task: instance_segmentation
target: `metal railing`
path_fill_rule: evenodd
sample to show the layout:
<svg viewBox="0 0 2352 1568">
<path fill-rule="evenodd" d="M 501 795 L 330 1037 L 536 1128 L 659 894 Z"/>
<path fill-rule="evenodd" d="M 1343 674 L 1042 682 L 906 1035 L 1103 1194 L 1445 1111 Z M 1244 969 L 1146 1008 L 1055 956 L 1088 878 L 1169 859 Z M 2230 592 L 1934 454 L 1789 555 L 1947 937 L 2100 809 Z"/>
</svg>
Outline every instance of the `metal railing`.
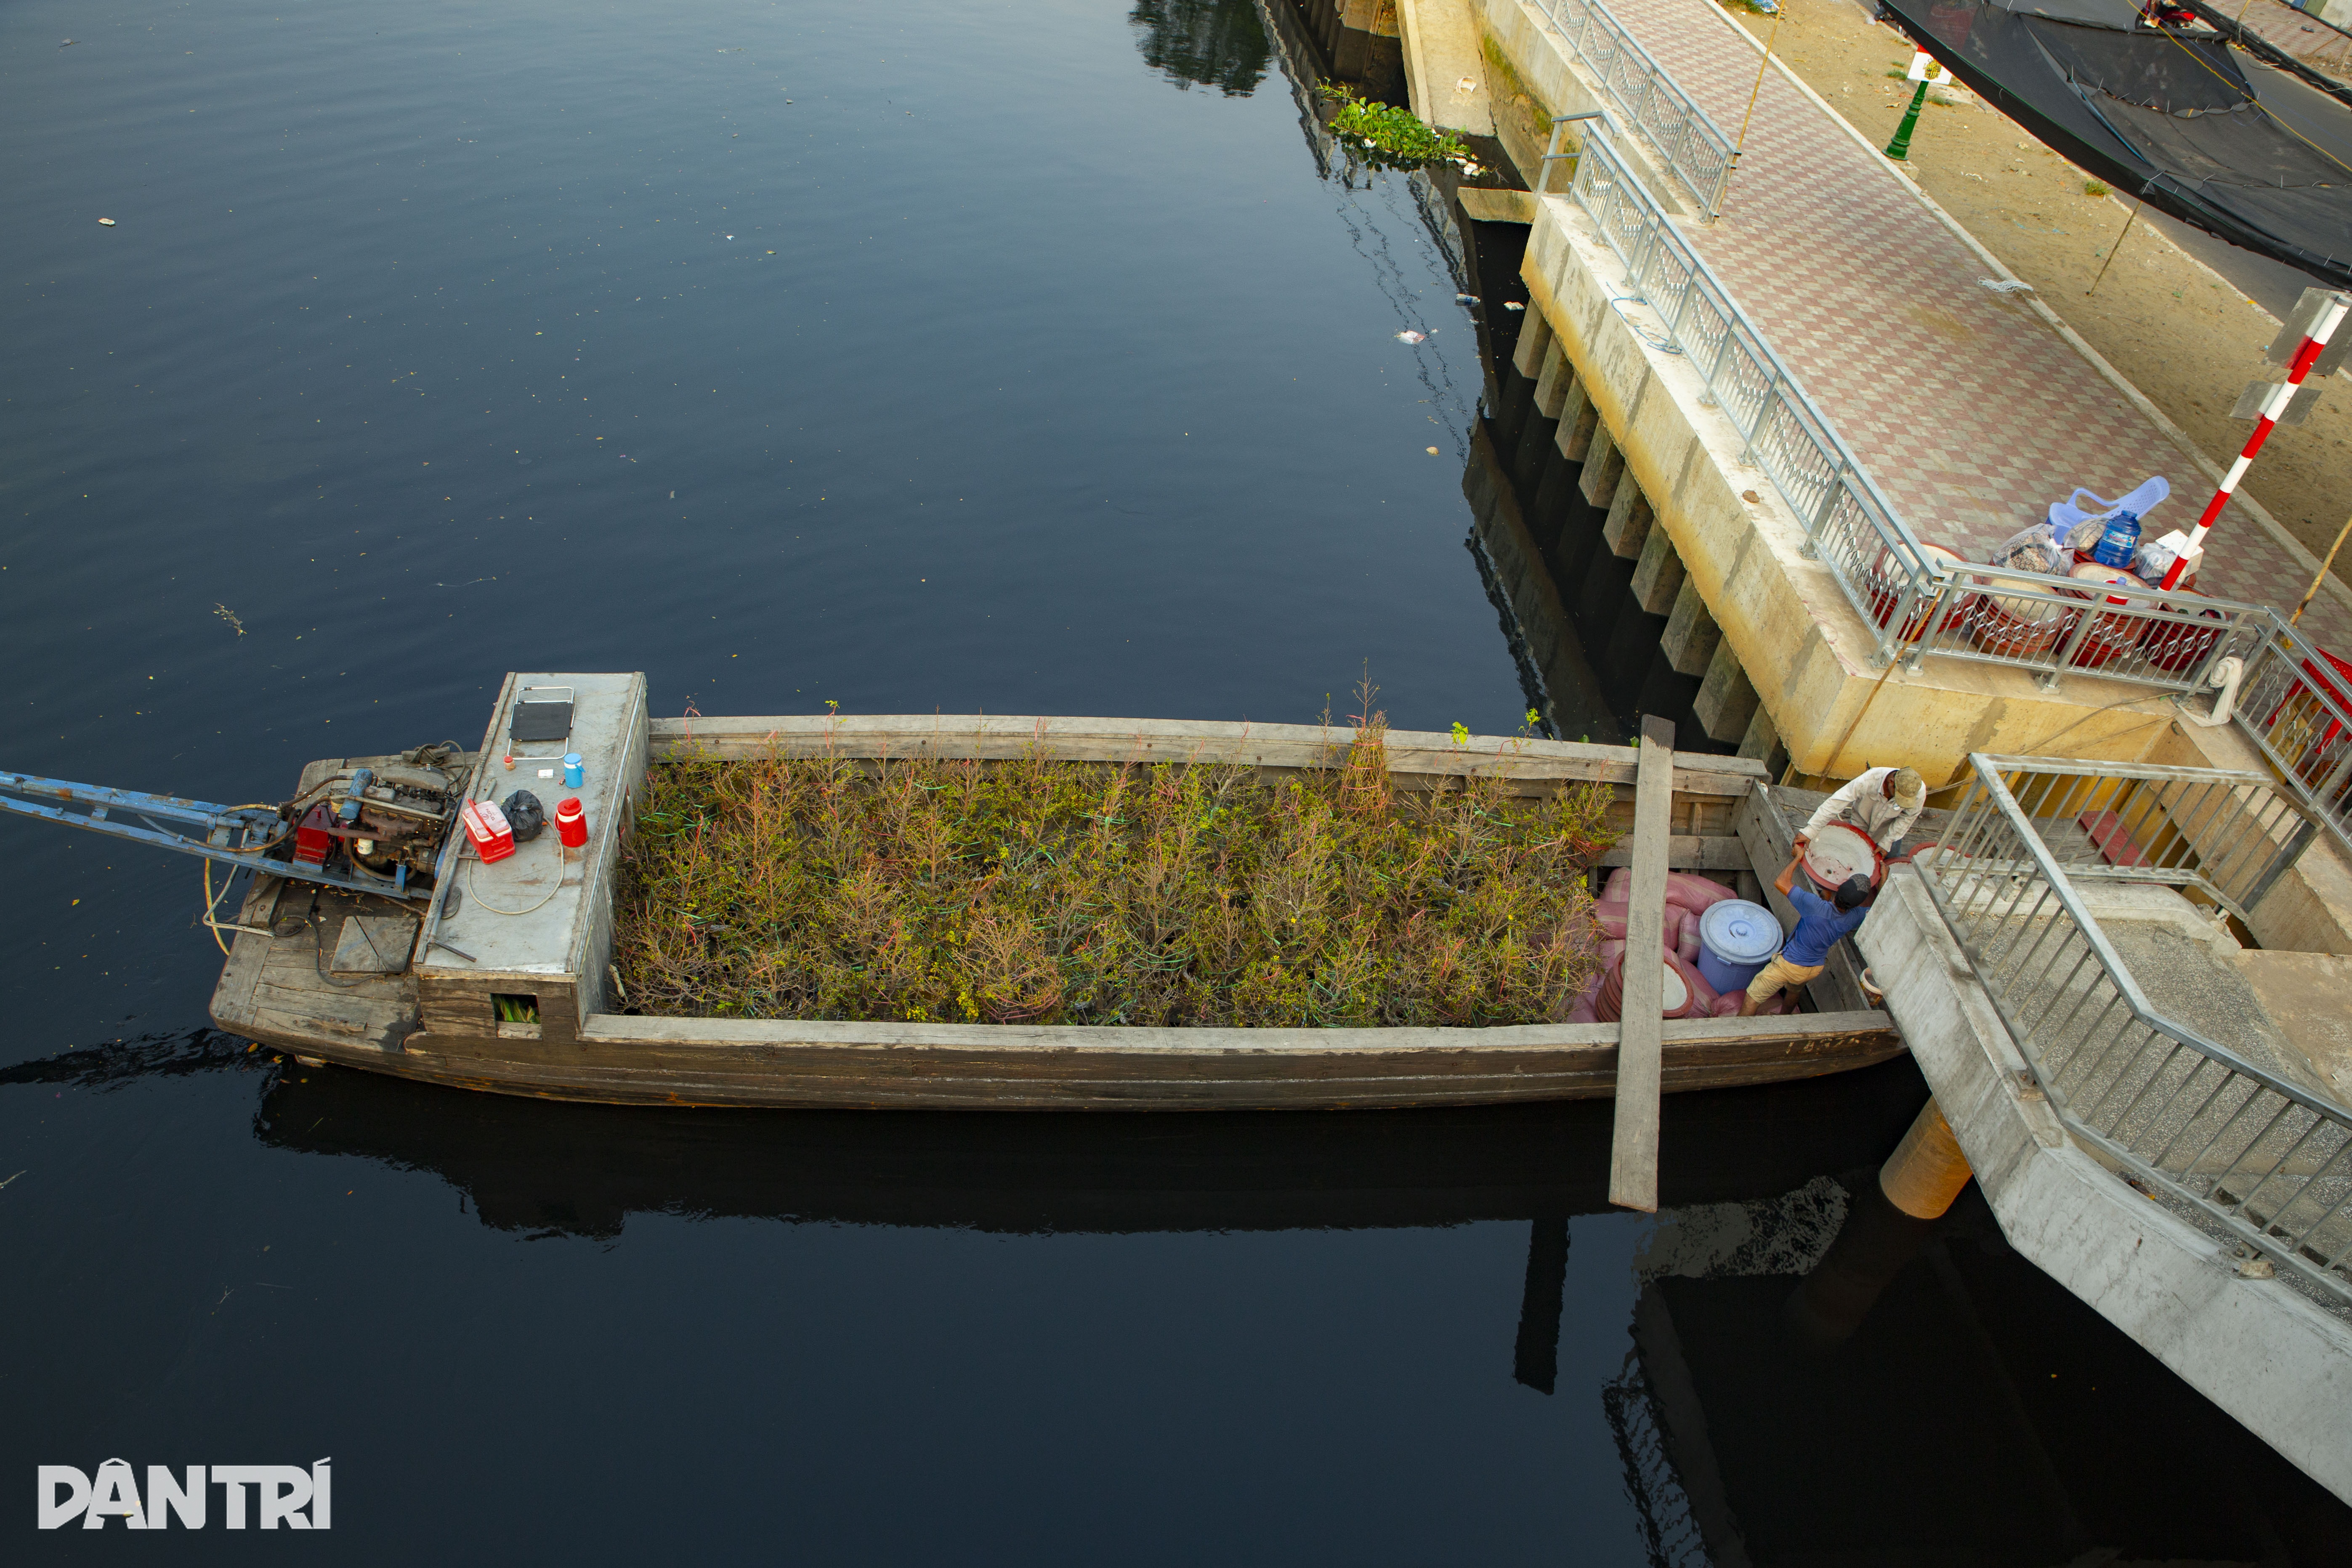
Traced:
<svg viewBox="0 0 2352 1568">
<path fill-rule="evenodd" d="M 2260 773 L 1976 752 L 1969 759 L 1977 779 L 1993 775 L 2058 868 L 2074 884 L 2105 881 L 2168 885 L 2245 920 L 2312 842 L 2311 822 L 2305 807 Z M 1972 784 L 1943 841 L 1957 847 L 1970 810 L 1982 810 L 1984 792 Z"/>
<path fill-rule="evenodd" d="M 1995 663 L 2030 671 L 2046 690 L 2072 671 L 2179 692 L 2200 689 L 2223 658 L 2249 658 L 2274 628 L 2276 614 L 2265 606 L 2130 584 L 2094 582 L 1968 563 L 1951 552 L 1929 545 L 1931 576 L 1924 584 L 1875 560 L 1860 573 L 1864 611 L 1885 653 L 1902 656 L 1912 669 L 1928 657 Z M 1845 565 L 1838 541 L 1828 541 L 1821 552 L 1835 568 Z"/>
<path fill-rule="evenodd" d="M 2273 615 L 2272 627 L 2247 659 L 2232 713 L 2235 726 L 2279 773 L 2283 786 L 2294 794 L 2311 814 L 2352 852 L 2352 681 L 2294 628 Z"/>
<path fill-rule="evenodd" d="M 1732 142 L 1660 65 L 1597 0 L 1537 0 L 1567 48 L 1598 81 L 1604 99 L 1628 129 L 1654 150 L 1664 166 L 1687 188 L 1704 216 L 1711 218 L 1717 214 L 1736 159 Z"/>
<path fill-rule="evenodd" d="M 1937 911 L 1960 943 L 2051 1108 L 2074 1137 L 2133 1178 L 2337 1301 L 2352 1302 L 2352 1111 L 2290 1082 L 2156 1010 L 2076 889 L 2076 881 L 2161 883 L 2230 907 L 2252 907 L 2308 841 L 2301 808 L 2260 774 L 1973 754 L 1970 784 L 1937 847 L 1916 865 Z"/>
<path fill-rule="evenodd" d="M 1874 596 L 1883 599 L 1892 584 L 1895 604 L 1917 605 L 1935 586 L 1927 555 L 1794 377 L 1601 135 L 1587 135 L 1568 196 L 1592 218 L 1603 240 L 1624 265 L 1637 299 L 1659 315 L 1669 342 L 1657 345 L 1685 356 L 1704 381 L 1708 395 L 1748 444 L 1748 454 L 1808 527 L 1809 536 L 1859 615 L 1872 622 Z M 1882 653 L 1893 639 L 1886 625 L 1875 627 Z"/>
<path fill-rule="evenodd" d="M 1813 402 L 1602 136 L 1587 135 L 1568 196 L 1591 216 L 1604 242 L 1627 268 L 1631 285 L 1664 324 L 1670 346 L 1696 368 L 1711 397 L 1749 445 L 1748 453 L 1808 528 L 1808 552 L 1824 563 L 1874 638 L 1878 658 L 1958 658 L 2026 668 L 2049 688 L 2070 670 L 2181 692 L 2198 689 L 2222 657 L 2249 658 L 2278 622 L 2268 607 L 2204 596 L 2110 585 L 1969 563 L 1955 551 L 1921 544 Z"/>
</svg>

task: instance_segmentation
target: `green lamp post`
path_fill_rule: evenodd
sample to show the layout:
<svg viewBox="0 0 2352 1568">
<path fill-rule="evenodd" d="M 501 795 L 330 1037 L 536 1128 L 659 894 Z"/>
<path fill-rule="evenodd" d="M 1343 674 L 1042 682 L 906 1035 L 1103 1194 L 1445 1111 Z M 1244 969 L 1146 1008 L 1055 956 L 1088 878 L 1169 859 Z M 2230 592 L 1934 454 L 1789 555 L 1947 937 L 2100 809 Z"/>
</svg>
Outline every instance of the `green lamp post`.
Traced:
<svg viewBox="0 0 2352 1568">
<path fill-rule="evenodd" d="M 1885 155 L 1892 161 L 1906 161 L 1911 139 L 1930 87 L 1945 78 L 1931 79 L 1929 73 L 1934 65 L 1933 58 L 1923 51 L 1916 52 L 1906 75 L 1917 83 L 1909 105 L 1893 139 L 1885 150 Z"/>
<path fill-rule="evenodd" d="M 1885 150 L 1885 155 L 1892 161 L 1906 161 L 1913 132 L 1923 108 L 1929 84 L 1923 79 L 1916 87 L 1908 107 L 1893 139 Z"/>
</svg>

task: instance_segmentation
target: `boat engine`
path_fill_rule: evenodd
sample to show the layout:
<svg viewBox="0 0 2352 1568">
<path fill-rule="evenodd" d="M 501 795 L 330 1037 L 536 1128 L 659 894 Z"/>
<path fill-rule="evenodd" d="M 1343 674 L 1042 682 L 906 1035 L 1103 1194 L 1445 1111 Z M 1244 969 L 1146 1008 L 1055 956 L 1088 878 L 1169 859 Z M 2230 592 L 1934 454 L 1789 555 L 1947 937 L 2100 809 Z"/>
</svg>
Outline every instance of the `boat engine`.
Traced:
<svg viewBox="0 0 2352 1568">
<path fill-rule="evenodd" d="M 458 802 L 463 771 L 440 754 L 445 748 L 428 747 L 404 754 L 397 763 L 343 769 L 328 775 L 280 808 L 281 819 L 294 824 L 293 858 L 300 863 L 323 869 L 339 853 L 362 873 L 387 878 L 431 876 Z"/>
<path fill-rule="evenodd" d="M 464 749 L 453 741 L 415 749 L 373 765 L 341 767 L 310 783 L 296 797 L 280 805 L 230 805 L 0 772 L 0 814 L 26 816 L 195 855 L 255 874 L 293 877 L 353 891 L 405 900 L 424 897 L 464 795 L 469 769 Z"/>
</svg>

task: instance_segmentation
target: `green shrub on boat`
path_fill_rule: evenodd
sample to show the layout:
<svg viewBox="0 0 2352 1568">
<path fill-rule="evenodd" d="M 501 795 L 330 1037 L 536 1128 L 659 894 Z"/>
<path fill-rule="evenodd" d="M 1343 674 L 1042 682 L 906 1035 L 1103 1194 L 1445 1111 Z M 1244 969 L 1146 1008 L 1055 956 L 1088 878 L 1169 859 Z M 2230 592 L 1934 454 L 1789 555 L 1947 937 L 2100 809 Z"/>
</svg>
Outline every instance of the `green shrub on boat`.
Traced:
<svg viewBox="0 0 2352 1568">
<path fill-rule="evenodd" d="M 829 756 L 720 759 L 687 748 L 653 763 L 620 879 L 614 961 L 633 1012 L 665 1016 L 936 1022 L 1236 1026 L 1491 1026 L 1564 1021 L 1600 965 L 1585 873 L 1612 841 L 1606 786 L 1567 784 L 1542 798 L 1511 795 L 1491 779 L 1450 780 L 1434 791 L 1398 789 L 1386 770 L 1385 728 L 1377 716 L 1333 748 L 1332 764 L 1285 778 L 1223 764 L 1102 764 L 1029 757 L 993 763 L 919 754 L 872 763 Z"/>
</svg>

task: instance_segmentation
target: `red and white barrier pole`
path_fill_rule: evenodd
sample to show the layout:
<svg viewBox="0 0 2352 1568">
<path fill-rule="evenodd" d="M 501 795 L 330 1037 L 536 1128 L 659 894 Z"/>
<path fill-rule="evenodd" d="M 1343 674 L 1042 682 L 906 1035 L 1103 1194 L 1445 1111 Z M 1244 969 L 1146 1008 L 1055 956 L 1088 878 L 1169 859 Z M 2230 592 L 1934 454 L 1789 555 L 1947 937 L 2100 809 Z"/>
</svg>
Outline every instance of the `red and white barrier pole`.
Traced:
<svg viewBox="0 0 2352 1568">
<path fill-rule="evenodd" d="M 2168 591 L 2175 587 L 2241 479 L 2283 415 L 2333 333 L 2347 314 L 2347 303 L 2339 294 L 2324 308 L 2290 363 L 2288 379 L 2273 390 L 2263 405 L 2252 432 L 2189 535 L 2187 548 L 2175 561 L 2159 585 Z"/>
</svg>

